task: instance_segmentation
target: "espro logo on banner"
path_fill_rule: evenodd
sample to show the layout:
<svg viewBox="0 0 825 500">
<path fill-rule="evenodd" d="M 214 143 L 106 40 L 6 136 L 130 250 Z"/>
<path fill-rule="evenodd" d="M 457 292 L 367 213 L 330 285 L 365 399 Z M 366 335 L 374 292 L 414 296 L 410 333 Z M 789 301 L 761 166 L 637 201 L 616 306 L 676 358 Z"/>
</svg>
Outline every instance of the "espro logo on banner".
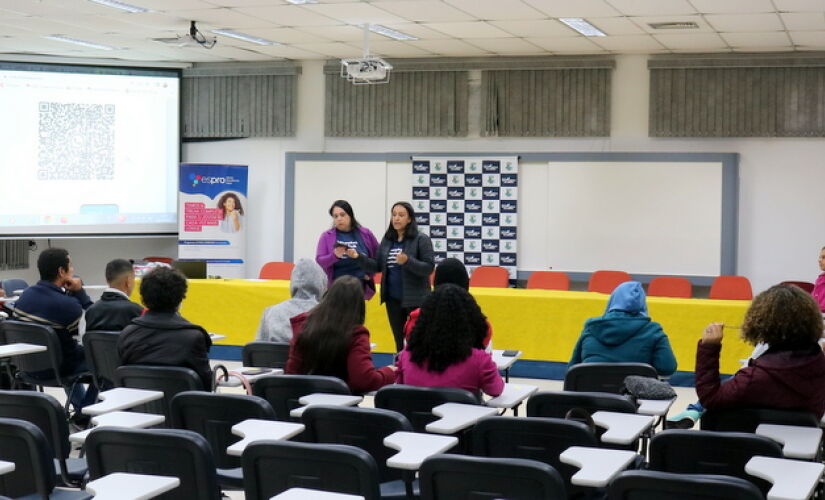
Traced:
<svg viewBox="0 0 825 500">
<path fill-rule="evenodd" d="M 192 183 L 192 187 L 195 187 L 199 184 L 210 184 L 208 185 L 220 184 L 231 185 L 240 181 L 231 176 L 206 176 L 193 173 L 189 175 L 189 178 Z"/>
</svg>

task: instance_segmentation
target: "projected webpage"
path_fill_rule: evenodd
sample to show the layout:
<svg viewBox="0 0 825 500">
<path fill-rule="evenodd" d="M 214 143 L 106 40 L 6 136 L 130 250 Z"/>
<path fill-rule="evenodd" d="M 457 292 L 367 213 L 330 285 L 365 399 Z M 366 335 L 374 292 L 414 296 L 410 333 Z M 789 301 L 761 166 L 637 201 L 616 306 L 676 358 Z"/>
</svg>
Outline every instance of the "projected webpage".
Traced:
<svg viewBox="0 0 825 500">
<path fill-rule="evenodd" d="M 17 235 L 107 233 L 167 233 L 176 231 L 177 192 L 177 168 L 179 160 L 179 81 L 177 76 L 156 76 L 62 73 L 0 69 L 0 109 L 4 110 L 0 123 L 0 182 L 4 186 L 0 200 L 0 235 Z"/>
</svg>

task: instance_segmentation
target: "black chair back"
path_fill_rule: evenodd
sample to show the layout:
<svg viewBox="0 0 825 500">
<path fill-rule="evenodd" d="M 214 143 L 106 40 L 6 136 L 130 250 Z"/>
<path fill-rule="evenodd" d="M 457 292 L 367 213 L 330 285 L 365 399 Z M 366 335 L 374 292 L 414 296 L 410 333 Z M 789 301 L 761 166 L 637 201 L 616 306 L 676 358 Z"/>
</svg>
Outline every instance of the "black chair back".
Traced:
<svg viewBox="0 0 825 500">
<path fill-rule="evenodd" d="M 32 385 L 41 386 L 63 386 L 71 382 L 62 379 L 60 375 L 60 367 L 63 358 L 61 345 L 56 333 L 51 327 L 39 324 L 14 320 L 2 321 L 0 326 L 3 330 L 7 343 L 25 343 L 46 346 L 48 350 L 41 352 L 15 356 L 11 358 L 13 363 L 19 370 L 17 377 Z M 53 379 L 30 379 L 26 374 L 34 372 L 41 372 L 51 370 L 54 375 Z"/>
<path fill-rule="evenodd" d="M 517 419 L 510 417 L 489 417 L 479 421 L 472 430 L 472 455 L 499 458 L 516 458 L 536 460 L 548 464 L 558 471 L 571 495 L 581 492 L 582 488 L 571 485 L 570 478 L 580 469 L 560 461 L 559 455 L 571 446 L 600 447 L 599 441 L 588 426 L 580 422 L 562 419 L 533 417 L 524 419 Z"/>
<path fill-rule="evenodd" d="M 654 378 L 658 378 L 658 373 L 651 365 L 643 363 L 580 363 L 569 368 L 564 378 L 564 390 L 582 392 L 603 392 L 617 394 L 621 394 L 624 387 L 624 379 L 628 376 L 633 375 Z"/>
<path fill-rule="evenodd" d="M 564 418 L 571 409 L 580 408 L 592 413 L 596 411 L 607 411 L 625 413 L 636 413 L 636 404 L 628 397 L 614 394 L 598 393 L 576 392 L 540 391 L 531 396 L 527 402 L 527 417 L 541 417 Z"/>
<path fill-rule="evenodd" d="M 289 343 L 283 342 L 254 341 L 248 343 L 243 347 L 242 354 L 242 358 L 243 366 L 251 367 L 284 368 L 288 359 L 289 347 Z"/>
<path fill-rule="evenodd" d="M 117 341 L 120 331 L 89 330 L 82 336 L 85 358 L 93 377 L 95 384 L 101 392 L 115 387 L 115 371 L 121 364 L 117 349 Z"/>
<path fill-rule="evenodd" d="M 480 404 L 478 397 L 471 392 L 463 389 L 442 387 L 424 387 L 405 385 L 388 385 L 379 389 L 375 396 L 375 407 L 399 412 L 407 418 L 416 432 L 426 432 L 426 425 L 438 419 L 432 412 L 432 408 L 444 403 Z"/>
<path fill-rule="evenodd" d="M 269 375 L 257 379 L 253 385 L 253 394 L 268 401 L 275 412 L 277 419 L 285 421 L 295 420 L 289 414 L 292 409 L 302 406 L 298 401 L 300 397 L 314 393 L 342 394 L 347 395 L 351 394 L 348 386 L 339 378 L 327 376 L 309 375 Z"/>
<path fill-rule="evenodd" d="M 505 498 L 509 500 L 560 500 L 567 499 L 564 484 L 557 471 L 547 464 L 531 460 L 517 459 L 472 457 L 455 455 L 436 455 L 424 461 L 420 470 L 421 500 L 472 499 L 484 499 Z"/>
<path fill-rule="evenodd" d="M 363 496 L 366 500 L 376 500 L 380 498 L 378 466 L 371 455 L 358 447 L 330 444 L 301 443 L 286 441 L 271 441 L 263 443 L 253 443 L 244 450 L 242 460 L 245 494 L 246 500 L 266 500 L 292 487 L 300 487 L 325 491 Z"/>
<path fill-rule="evenodd" d="M 782 448 L 778 443 L 766 437 L 747 433 L 699 431 L 690 430 L 667 430 L 653 436 L 650 443 L 650 454 L 649 469 L 675 473 L 729 475 L 751 481 L 766 494 L 771 487 L 771 483 L 746 473 L 745 465 L 754 455 L 782 458 Z"/>
<path fill-rule="evenodd" d="M 17 278 L 11 278 L 0 281 L 0 285 L 5 293 L 6 296 L 9 297 L 16 295 L 15 293 L 21 290 L 25 290 L 29 286 L 25 280 Z"/>
<path fill-rule="evenodd" d="M 757 487 L 749 482 L 737 477 L 699 474 L 681 474 L 643 470 L 634 470 L 620 473 L 610 484 L 608 488 L 608 500 L 660 500 L 664 499 L 683 500 L 764 500 L 764 496 Z"/>
<path fill-rule="evenodd" d="M 14 471 L 0 476 L 0 494 L 14 498 L 24 497 L 28 495 L 47 499 L 55 488 L 54 455 L 45 436 L 35 424 L 20 419 L 0 418 L 0 460 L 12 462 L 16 465 Z M 76 499 L 88 499 L 92 497 L 84 492 L 67 492 L 61 492 L 61 498 Z"/>
<path fill-rule="evenodd" d="M 754 433 L 760 423 L 812 427 L 819 427 L 819 420 L 815 414 L 802 410 L 790 410 L 763 408 L 742 408 L 738 409 L 714 410 L 709 409 L 703 413 L 700 423 L 701 430 Z"/>
<path fill-rule="evenodd" d="M 172 398 L 180 392 L 204 390 L 202 381 L 195 371 L 189 368 L 183 367 L 136 365 L 125 365 L 117 368 L 115 372 L 115 386 L 161 391 L 165 394 L 163 398 L 133 408 L 136 411 L 164 415 L 166 427 L 171 425 L 171 414 L 170 407 Z"/>
<path fill-rule="evenodd" d="M 201 391 L 187 391 L 175 395 L 171 402 L 171 427 L 197 432 L 206 439 L 212 449 L 213 457 L 218 468 L 230 468 L 241 467 L 240 458 L 227 455 L 226 450 L 228 446 L 240 440 L 239 436 L 232 434 L 231 427 L 247 419 L 275 420 L 275 414 L 268 402 L 260 397 L 235 394 L 218 394 Z"/>
<path fill-rule="evenodd" d="M 85 460 L 80 458 L 70 459 L 71 445 L 69 441 L 69 431 L 65 411 L 59 402 L 49 394 L 32 391 L 0 391 L 0 417 L 20 419 L 36 425 L 44 436 L 57 462 L 57 467 L 63 483 L 67 485 L 78 485 L 86 471 L 86 465 Z"/>
<path fill-rule="evenodd" d="M 385 409 L 323 406 L 314 406 L 306 409 L 302 415 L 302 420 L 306 427 L 306 435 L 309 441 L 320 443 L 342 444 L 355 446 L 368 452 L 376 461 L 382 482 L 402 479 L 402 472 L 398 469 L 389 468 L 386 464 L 387 459 L 398 452 L 382 444 L 385 437 L 399 431 L 412 431 L 412 427 L 406 418 L 399 413 Z"/>
<path fill-rule="evenodd" d="M 209 445 L 203 437 L 191 431 L 172 429 L 129 429 L 99 428 L 90 433 L 85 443 L 90 476 L 93 480 L 115 472 L 125 472 L 179 477 L 180 485 L 174 489 L 155 498 L 163 500 L 221 500 L 221 492 L 217 479 L 215 465 Z"/>
</svg>

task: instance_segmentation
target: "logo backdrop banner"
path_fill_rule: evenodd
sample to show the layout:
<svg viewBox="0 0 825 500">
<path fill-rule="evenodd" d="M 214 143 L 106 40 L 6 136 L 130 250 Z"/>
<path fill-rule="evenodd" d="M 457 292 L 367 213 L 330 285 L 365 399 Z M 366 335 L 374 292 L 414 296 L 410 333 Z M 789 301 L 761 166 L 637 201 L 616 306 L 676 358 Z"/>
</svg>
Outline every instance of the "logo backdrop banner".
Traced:
<svg viewBox="0 0 825 500">
<path fill-rule="evenodd" d="M 430 236 L 434 245 L 436 263 L 447 257 L 460 259 L 470 270 L 482 265 L 501 266 L 507 269 L 511 279 L 516 279 L 517 261 L 518 209 L 518 157 L 470 157 L 464 158 L 414 157 L 412 161 L 412 202 L 419 228 Z"/>
<path fill-rule="evenodd" d="M 202 260 L 207 262 L 207 274 L 230 278 L 244 278 L 246 254 L 246 220 L 248 176 L 247 166 L 204 164 L 181 164 L 179 178 L 179 258 L 183 260 Z"/>
</svg>

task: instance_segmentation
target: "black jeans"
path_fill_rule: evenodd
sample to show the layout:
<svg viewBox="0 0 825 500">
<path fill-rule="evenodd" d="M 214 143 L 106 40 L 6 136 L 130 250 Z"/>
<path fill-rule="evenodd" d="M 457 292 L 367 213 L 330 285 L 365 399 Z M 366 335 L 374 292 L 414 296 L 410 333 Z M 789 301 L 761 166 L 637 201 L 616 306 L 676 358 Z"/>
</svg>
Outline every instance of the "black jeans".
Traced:
<svg viewBox="0 0 825 500">
<path fill-rule="evenodd" d="M 389 322 L 391 327 L 396 346 L 396 352 L 400 352 L 404 346 L 404 327 L 412 308 L 406 308 L 402 306 L 400 301 L 391 297 L 387 297 L 385 301 L 385 305 Z"/>
</svg>

